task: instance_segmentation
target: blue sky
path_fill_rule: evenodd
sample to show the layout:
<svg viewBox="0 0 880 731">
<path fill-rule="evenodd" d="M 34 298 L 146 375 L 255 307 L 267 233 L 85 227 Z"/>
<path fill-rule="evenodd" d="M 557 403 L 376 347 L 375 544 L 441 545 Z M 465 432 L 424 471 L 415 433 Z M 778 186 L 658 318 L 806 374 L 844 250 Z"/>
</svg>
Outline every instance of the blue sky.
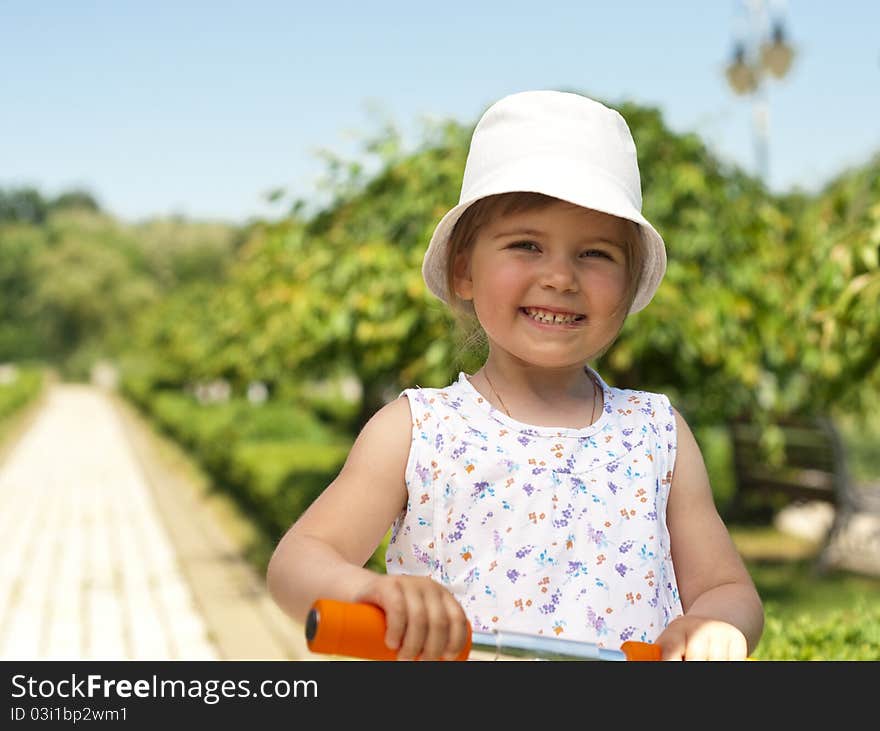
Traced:
<svg viewBox="0 0 880 731">
<path fill-rule="evenodd" d="M 105 208 L 127 221 L 168 214 L 242 222 L 250 217 L 280 214 L 264 195 L 277 186 L 316 205 L 322 200 L 316 184 L 326 167 L 315 152 L 323 147 L 347 159 L 363 156 L 361 142 L 390 118 L 414 146 L 422 118 L 453 118 L 473 124 L 488 104 L 509 93 L 534 88 L 572 88 L 613 103 L 630 100 L 659 107 L 673 130 L 697 132 L 721 158 L 755 171 L 751 103 L 730 90 L 723 74 L 736 38 L 748 34 L 747 12 L 742 1 L 535 2 L 531 0 L 360 1 L 147 2 L 0 0 L 0 186 L 35 185 L 51 196 L 71 186 L 88 188 Z M 769 81 L 769 183 L 773 189 L 816 189 L 846 167 L 864 163 L 880 146 L 880 1 L 767 0 L 768 11 L 781 15 L 798 56 L 784 81 Z"/>
</svg>

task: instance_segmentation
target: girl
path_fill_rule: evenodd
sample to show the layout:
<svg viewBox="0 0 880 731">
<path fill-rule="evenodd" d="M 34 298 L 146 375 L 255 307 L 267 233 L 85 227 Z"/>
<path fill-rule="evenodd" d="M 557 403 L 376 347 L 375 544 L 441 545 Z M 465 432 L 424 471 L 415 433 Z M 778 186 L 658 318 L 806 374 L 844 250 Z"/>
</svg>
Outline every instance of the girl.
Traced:
<svg viewBox="0 0 880 731">
<path fill-rule="evenodd" d="M 763 628 L 763 611 L 757 592 L 715 508 L 700 449 L 683 418 L 663 394 L 612 388 L 587 364 L 611 346 L 628 315 L 648 305 L 666 270 L 664 240 L 641 214 L 641 188 L 634 143 L 623 117 L 596 101 L 568 92 L 532 91 L 509 95 L 488 108 L 475 128 L 465 168 L 460 203 L 439 221 L 424 258 L 423 275 L 430 290 L 458 314 L 475 316 L 489 343 L 488 358 L 475 375 L 460 374 L 447 388 L 410 388 L 377 412 L 360 433 L 341 472 L 279 542 L 266 573 L 271 594 L 284 611 L 302 622 L 316 598 L 375 603 L 384 609 L 387 623 L 386 644 L 402 659 L 452 659 L 464 645 L 468 627 L 545 634 L 617 648 L 628 639 L 659 643 L 664 659 L 743 659 L 755 648 Z M 385 576 L 362 568 L 392 525 Z"/>
</svg>

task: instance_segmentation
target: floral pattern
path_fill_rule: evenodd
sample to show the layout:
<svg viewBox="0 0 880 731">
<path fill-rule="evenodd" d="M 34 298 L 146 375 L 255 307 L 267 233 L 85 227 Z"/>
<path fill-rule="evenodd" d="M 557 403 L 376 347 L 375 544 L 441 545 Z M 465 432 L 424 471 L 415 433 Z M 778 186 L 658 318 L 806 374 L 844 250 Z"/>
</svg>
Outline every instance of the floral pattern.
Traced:
<svg viewBox="0 0 880 731">
<path fill-rule="evenodd" d="M 615 647 L 630 639 L 652 642 L 673 618 L 682 614 L 664 515 L 676 451 L 675 419 L 668 397 L 659 393 L 611 388 L 592 370 L 603 391 L 604 408 L 595 423 L 584 428 L 534 426 L 517 421 L 492 407 L 461 372 L 456 382 L 443 389 L 419 388 L 405 389 L 412 415 L 412 441 L 406 471 L 408 504 L 394 523 L 386 558 L 387 573 L 428 575 L 446 586 L 459 600 L 476 631 L 496 629 L 550 635 Z"/>
</svg>

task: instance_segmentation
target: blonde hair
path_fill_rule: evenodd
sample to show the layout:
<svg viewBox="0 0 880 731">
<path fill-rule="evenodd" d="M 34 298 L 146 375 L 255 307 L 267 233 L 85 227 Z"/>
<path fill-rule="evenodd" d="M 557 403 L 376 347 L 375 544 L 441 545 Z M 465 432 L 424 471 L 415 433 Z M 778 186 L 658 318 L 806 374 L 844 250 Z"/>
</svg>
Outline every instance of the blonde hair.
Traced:
<svg viewBox="0 0 880 731">
<path fill-rule="evenodd" d="M 486 352 L 488 345 L 487 338 L 477 318 L 472 301 L 462 299 L 454 292 L 455 262 L 457 257 L 472 250 L 478 233 L 485 226 L 498 218 L 517 213 L 542 209 L 559 202 L 557 198 L 540 193 L 523 191 L 491 195 L 477 201 L 466 209 L 453 228 L 449 240 L 445 274 L 448 305 L 457 324 L 457 344 L 466 354 Z M 615 314 L 624 314 L 620 326 L 614 336 L 598 355 L 604 354 L 620 333 L 638 289 L 644 257 L 638 224 L 623 218 L 629 233 L 624 242 L 625 261 L 627 276 L 627 288 Z"/>
</svg>

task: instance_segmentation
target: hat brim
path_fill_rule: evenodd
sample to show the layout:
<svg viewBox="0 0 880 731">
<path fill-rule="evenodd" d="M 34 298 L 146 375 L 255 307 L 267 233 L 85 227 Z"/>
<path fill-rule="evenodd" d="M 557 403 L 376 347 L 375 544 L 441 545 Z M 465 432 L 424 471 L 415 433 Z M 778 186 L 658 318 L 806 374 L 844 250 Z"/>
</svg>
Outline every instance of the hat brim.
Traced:
<svg viewBox="0 0 880 731">
<path fill-rule="evenodd" d="M 586 172 L 582 163 L 575 164 L 570 159 L 560 158 L 549 164 L 546 155 L 517 159 L 494 170 L 492 175 L 470 184 L 468 197 L 446 213 L 436 226 L 423 260 L 422 275 L 430 291 L 441 300 L 448 303 L 450 294 L 447 290 L 446 271 L 449 239 L 454 226 L 465 211 L 477 201 L 491 195 L 513 192 L 537 192 L 584 207 L 633 221 L 639 226 L 643 250 L 643 264 L 637 290 L 629 312 L 638 312 L 649 304 L 661 282 L 666 268 L 666 251 L 662 237 L 633 204 L 629 195 L 620 183 L 598 168 Z M 585 186 L 585 181 L 593 181 L 592 186 Z"/>
</svg>

